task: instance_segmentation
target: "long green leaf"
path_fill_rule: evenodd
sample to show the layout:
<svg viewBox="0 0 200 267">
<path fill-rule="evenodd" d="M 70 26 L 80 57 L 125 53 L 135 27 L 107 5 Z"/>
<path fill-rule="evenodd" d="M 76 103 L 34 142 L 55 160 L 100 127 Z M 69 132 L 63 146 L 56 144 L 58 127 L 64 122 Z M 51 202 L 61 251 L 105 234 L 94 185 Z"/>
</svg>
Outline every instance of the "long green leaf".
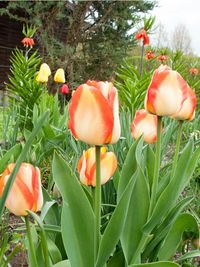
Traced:
<svg viewBox="0 0 200 267">
<path fill-rule="evenodd" d="M 10 159 L 13 158 L 15 159 L 18 158 L 21 151 L 21 144 L 16 144 L 16 145 L 11 148 L 11 149 L 6 152 L 0 160 L 0 173 L 2 173 L 6 167 Z"/>
<path fill-rule="evenodd" d="M 148 233 L 151 232 L 154 227 L 161 221 L 163 217 L 169 210 L 173 206 L 174 206 L 180 194 L 188 183 L 198 162 L 200 154 L 200 148 L 196 149 L 196 150 L 192 155 L 193 147 L 193 142 L 189 142 L 185 149 L 184 150 L 178 162 L 175 175 L 163 192 L 160 196 L 157 202 L 152 215 L 150 219 L 144 227 L 143 230 Z"/>
<path fill-rule="evenodd" d="M 109 258 L 114 249 L 118 242 L 125 223 L 128 207 L 128 203 L 129 203 L 133 188 L 135 183 L 136 177 L 134 174 L 129 181 L 117 205 L 107 226 L 101 239 L 97 260 L 95 267 L 100 267 L 104 266 L 106 262 Z"/>
<path fill-rule="evenodd" d="M 145 249 L 145 250 L 143 254 L 143 258 L 146 258 L 153 255 L 155 253 L 155 249 L 162 240 L 165 237 L 169 230 L 171 226 L 182 211 L 192 200 L 194 198 L 190 197 L 189 197 L 184 199 L 179 202 L 175 206 L 169 213 L 166 217 L 164 221 L 157 227 L 156 227 L 152 233 L 154 237 L 149 243 Z"/>
<path fill-rule="evenodd" d="M 122 169 L 121 173 L 121 177 L 119 181 L 118 190 L 118 198 L 119 200 L 128 183 L 137 168 L 137 158 L 135 157 L 138 157 L 138 161 L 140 161 L 140 157 L 142 153 L 141 153 L 143 145 L 143 140 L 142 138 L 138 140 L 140 141 L 136 141 L 130 148 L 124 163 Z M 136 151 L 137 149 L 137 153 Z"/>
<path fill-rule="evenodd" d="M 65 161 L 56 153 L 53 159 L 53 178 L 63 198 L 64 203 L 63 206 L 61 219 L 61 223 L 63 242 L 69 259 L 72 266 L 86 267 L 94 267 L 94 214 L 90 203 L 86 195 L 77 178 L 74 174 L 71 169 Z"/>
<path fill-rule="evenodd" d="M 181 266 L 176 263 L 168 261 L 158 261 L 160 262 L 155 262 L 143 264 L 136 264 L 130 265 L 127 267 L 179 267 Z"/>
<path fill-rule="evenodd" d="M 178 246 L 181 241 L 183 232 L 185 231 L 189 231 L 194 232 L 197 236 L 198 239 L 199 235 L 198 224 L 195 218 L 190 214 L 181 214 L 176 220 L 173 225 L 169 231 L 161 248 L 158 254 L 159 261 L 160 260 L 169 260 L 175 253 Z"/>
<path fill-rule="evenodd" d="M 147 219 L 148 212 L 150 199 L 149 196 L 149 192 L 147 182 L 142 170 L 139 165 L 135 174 L 136 180 L 128 208 L 127 216 L 125 222 L 124 228 L 120 239 L 125 257 L 128 264 L 132 264 L 131 263 L 132 258 L 135 258 L 135 253 L 140 254 L 142 252 L 137 251 L 138 246 L 143 235 L 142 229 Z"/>
<path fill-rule="evenodd" d="M 181 256 L 177 259 L 178 262 L 181 261 L 196 257 L 200 257 L 200 250 L 193 250 L 195 251 L 190 251 Z"/>
</svg>

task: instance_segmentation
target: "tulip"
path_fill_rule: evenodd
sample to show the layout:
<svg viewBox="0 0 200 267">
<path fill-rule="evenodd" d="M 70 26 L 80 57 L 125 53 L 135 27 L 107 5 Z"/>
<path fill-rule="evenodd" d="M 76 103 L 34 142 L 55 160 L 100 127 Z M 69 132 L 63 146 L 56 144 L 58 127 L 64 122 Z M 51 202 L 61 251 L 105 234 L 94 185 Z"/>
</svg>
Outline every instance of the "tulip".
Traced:
<svg viewBox="0 0 200 267">
<path fill-rule="evenodd" d="M 36 76 L 36 80 L 39 82 L 44 83 L 48 82 L 48 78 L 51 74 L 51 71 L 49 67 L 46 63 L 43 63 L 40 67 L 40 69 L 38 75 Z"/>
<path fill-rule="evenodd" d="M 59 68 L 56 72 L 54 76 L 54 81 L 57 83 L 65 83 L 65 74 L 63 69 L 61 68 Z"/>
<path fill-rule="evenodd" d="M 172 116 L 181 110 L 182 105 L 185 100 L 187 95 L 188 85 L 179 73 L 175 71 L 171 70 L 171 68 L 167 66 L 162 65 L 157 69 L 155 70 L 145 98 L 145 109 L 149 112 L 156 115 L 161 116 Z"/>
<path fill-rule="evenodd" d="M 150 39 L 147 33 L 143 28 L 142 30 L 138 32 L 135 36 L 135 39 L 138 40 L 143 40 L 143 45 L 149 45 L 150 43 Z"/>
<path fill-rule="evenodd" d="M 67 84 L 63 84 L 60 89 L 60 93 L 63 94 L 68 94 L 69 92 L 69 86 L 68 88 Z"/>
<path fill-rule="evenodd" d="M 43 198 L 41 185 L 40 174 L 40 170 L 36 167 L 35 167 L 30 164 L 26 163 L 22 163 L 17 174 L 14 182 L 8 195 L 6 202 L 6 206 L 9 211 L 18 216 L 27 216 L 27 210 L 30 210 L 36 212 L 40 210 L 43 204 Z M 2 196 L 4 188 L 15 165 L 12 163 L 7 166 L 2 175 L 0 179 L 0 196 Z"/>
<path fill-rule="evenodd" d="M 150 50 L 146 51 L 146 59 L 149 60 L 154 58 L 155 57 L 154 53 Z"/>
<path fill-rule="evenodd" d="M 147 113 L 146 110 L 142 109 L 143 110 L 138 110 L 135 115 L 134 119 L 131 125 L 131 133 L 133 138 L 137 140 L 142 135 L 143 135 L 144 141 L 150 144 L 155 142 L 157 139 L 157 117 L 158 116 Z"/>
<path fill-rule="evenodd" d="M 91 145 L 98 145 L 116 143 L 120 136 L 120 127 L 118 107 L 118 94 L 116 89 L 111 82 L 104 82 L 88 81 L 87 83 L 79 86 L 73 94 L 69 108 L 69 122 L 68 126 L 75 138 L 84 142 Z"/>
<path fill-rule="evenodd" d="M 193 120 L 195 116 L 196 100 L 196 95 L 194 91 L 188 86 L 187 95 L 187 97 L 183 103 L 181 108 L 180 111 L 173 115 L 172 117 L 178 120 L 189 120 L 189 121 Z"/>
<path fill-rule="evenodd" d="M 88 150 L 83 152 L 83 154 L 78 163 L 77 168 L 80 175 L 80 180 L 82 184 L 95 187 L 96 185 L 96 166 L 95 151 L 95 147 L 93 147 L 88 149 Z M 105 184 L 113 175 L 117 167 L 117 160 L 115 154 L 112 152 L 106 152 L 106 148 L 102 146 L 100 154 L 100 160 L 101 184 Z"/>
<path fill-rule="evenodd" d="M 28 47 L 32 47 L 35 43 L 33 39 L 34 38 L 30 38 L 26 37 L 22 39 L 24 40 L 20 41 L 22 42 L 24 46 Z"/>
</svg>

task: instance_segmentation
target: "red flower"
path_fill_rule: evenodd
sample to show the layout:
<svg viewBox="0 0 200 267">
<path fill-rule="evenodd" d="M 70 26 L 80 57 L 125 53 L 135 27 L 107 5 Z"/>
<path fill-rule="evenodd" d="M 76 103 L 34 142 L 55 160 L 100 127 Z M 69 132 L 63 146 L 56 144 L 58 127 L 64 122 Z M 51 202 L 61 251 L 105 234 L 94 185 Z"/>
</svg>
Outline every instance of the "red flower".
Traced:
<svg viewBox="0 0 200 267">
<path fill-rule="evenodd" d="M 162 62 L 168 60 L 168 56 L 166 55 L 161 55 L 157 57 L 158 60 Z"/>
<path fill-rule="evenodd" d="M 143 40 L 143 45 L 149 45 L 150 44 L 150 40 L 149 36 L 148 36 L 146 31 L 143 29 L 142 30 L 138 32 L 135 36 L 135 39 L 138 40 Z"/>
<path fill-rule="evenodd" d="M 32 47 L 35 43 L 33 39 L 34 38 L 30 38 L 26 37 L 20 42 L 22 42 L 24 46 L 28 47 Z"/>
<path fill-rule="evenodd" d="M 149 60 L 154 58 L 155 57 L 154 53 L 150 50 L 146 51 L 146 59 Z"/>
<path fill-rule="evenodd" d="M 60 89 L 60 93 L 64 94 L 68 94 L 69 92 L 69 88 L 67 84 L 63 84 Z"/>
<path fill-rule="evenodd" d="M 199 71 L 198 70 L 197 68 L 190 68 L 189 70 L 190 74 L 195 75 L 197 75 Z"/>
</svg>

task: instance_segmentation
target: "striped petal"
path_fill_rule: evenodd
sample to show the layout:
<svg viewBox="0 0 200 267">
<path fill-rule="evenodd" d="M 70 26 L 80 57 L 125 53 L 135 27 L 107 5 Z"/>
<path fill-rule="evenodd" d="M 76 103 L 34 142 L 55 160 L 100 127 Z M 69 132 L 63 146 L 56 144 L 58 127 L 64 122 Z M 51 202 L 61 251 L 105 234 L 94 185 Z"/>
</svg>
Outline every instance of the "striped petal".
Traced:
<svg viewBox="0 0 200 267">
<path fill-rule="evenodd" d="M 139 137 L 143 135 L 144 141 L 150 144 L 150 143 L 154 143 L 157 139 L 157 116 L 155 115 L 149 114 L 144 110 L 140 110 L 136 112 L 134 119 L 131 126 L 131 133 L 133 137 L 133 138 L 137 140 Z"/>
</svg>

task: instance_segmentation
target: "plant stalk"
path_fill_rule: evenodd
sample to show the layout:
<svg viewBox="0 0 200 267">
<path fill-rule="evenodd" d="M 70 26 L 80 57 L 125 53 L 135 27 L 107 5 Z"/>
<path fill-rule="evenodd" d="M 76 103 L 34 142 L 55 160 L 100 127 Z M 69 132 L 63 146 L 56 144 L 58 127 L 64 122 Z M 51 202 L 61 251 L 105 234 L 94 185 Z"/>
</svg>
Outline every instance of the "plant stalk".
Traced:
<svg viewBox="0 0 200 267">
<path fill-rule="evenodd" d="M 142 76 L 143 70 L 143 66 L 144 52 L 144 42 L 142 45 L 141 52 L 140 65 L 139 71 L 140 75 L 141 78 Z"/>
<path fill-rule="evenodd" d="M 151 215 L 156 202 L 156 198 L 157 190 L 158 185 L 159 173 L 161 158 L 161 131 L 162 117 L 158 116 L 157 133 L 156 151 L 155 158 L 154 170 L 154 174 L 151 191 L 150 207 L 149 210 L 148 219 Z"/>
<path fill-rule="evenodd" d="M 39 267 L 37 261 L 36 257 L 35 250 L 31 235 L 30 223 L 29 222 L 28 216 L 23 217 L 25 218 L 26 227 L 27 235 L 29 243 L 30 250 L 30 254 L 31 260 L 32 258 L 31 265 L 33 262 L 33 266 L 30 267 Z"/>
<path fill-rule="evenodd" d="M 182 122 L 180 119 L 179 124 L 177 135 L 176 145 L 175 152 L 173 160 L 172 170 L 171 174 L 171 178 L 172 180 L 175 174 L 177 164 L 178 158 L 180 147 L 182 134 L 183 126 L 183 120 Z"/>
<path fill-rule="evenodd" d="M 95 254 L 97 257 L 99 247 L 100 239 L 100 235 L 101 235 L 100 231 L 101 221 L 101 182 L 100 163 L 100 156 L 101 146 L 97 146 L 95 147 L 96 159 L 96 178 L 95 197 L 94 209 L 95 217 Z"/>
</svg>

